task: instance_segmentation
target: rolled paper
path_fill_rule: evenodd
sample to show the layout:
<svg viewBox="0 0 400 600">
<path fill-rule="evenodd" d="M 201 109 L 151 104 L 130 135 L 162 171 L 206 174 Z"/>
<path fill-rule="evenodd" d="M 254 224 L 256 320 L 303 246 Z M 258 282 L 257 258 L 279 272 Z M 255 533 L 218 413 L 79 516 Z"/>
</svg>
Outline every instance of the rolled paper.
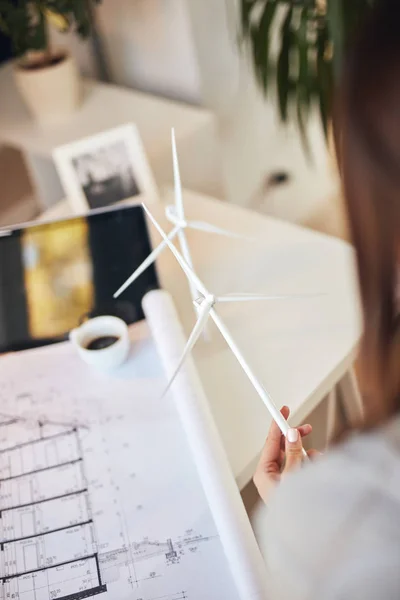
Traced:
<svg viewBox="0 0 400 600">
<path fill-rule="evenodd" d="M 241 600 L 267 600 L 267 578 L 265 565 L 246 512 L 233 474 L 215 423 L 199 376 L 196 370 L 193 359 L 190 355 L 179 372 L 171 389 L 171 393 L 185 433 L 222 545 Z M 143 309 L 167 378 L 173 375 L 186 343 L 186 338 L 171 296 L 165 291 L 157 290 L 148 293 L 143 300 Z"/>
</svg>

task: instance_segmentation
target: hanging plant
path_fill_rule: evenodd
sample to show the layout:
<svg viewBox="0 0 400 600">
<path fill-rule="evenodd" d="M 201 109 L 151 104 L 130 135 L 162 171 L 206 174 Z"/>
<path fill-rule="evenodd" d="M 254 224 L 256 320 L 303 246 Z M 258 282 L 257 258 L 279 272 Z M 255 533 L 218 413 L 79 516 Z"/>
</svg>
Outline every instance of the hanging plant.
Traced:
<svg viewBox="0 0 400 600">
<path fill-rule="evenodd" d="M 318 105 L 325 134 L 327 137 L 332 111 L 332 103 L 334 83 L 340 72 L 344 50 L 351 37 L 376 0 L 241 0 L 241 24 L 242 36 L 251 54 L 255 75 L 261 89 L 266 96 L 272 88 L 276 89 L 280 118 L 285 123 L 296 118 L 303 141 L 307 148 L 306 124 L 312 105 Z M 279 28 L 278 52 L 272 52 L 271 44 L 273 28 Z"/>
</svg>

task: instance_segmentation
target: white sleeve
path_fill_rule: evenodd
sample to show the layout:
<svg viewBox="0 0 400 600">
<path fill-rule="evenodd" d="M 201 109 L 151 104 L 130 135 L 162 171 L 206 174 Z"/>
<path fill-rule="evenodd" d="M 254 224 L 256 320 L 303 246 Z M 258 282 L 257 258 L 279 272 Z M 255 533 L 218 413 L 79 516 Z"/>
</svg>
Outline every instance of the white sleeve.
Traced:
<svg viewBox="0 0 400 600">
<path fill-rule="evenodd" d="M 388 464 L 396 464 L 398 473 L 399 461 L 394 461 L 378 442 L 375 457 L 375 464 L 367 459 L 372 450 L 369 443 L 360 453 L 360 442 L 351 442 L 347 446 L 287 477 L 271 498 L 266 523 L 266 558 L 271 596 L 274 600 L 348 600 L 375 600 L 379 598 L 398 600 L 400 596 L 400 535 L 399 502 L 388 496 Z M 390 481 L 396 490 L 400 490 L 400 476 L 396 482 Z M 387 467 L 378 469 L 377 462 Z M 359 454 L 365 454 L 361 461 Z"/>
</svg>

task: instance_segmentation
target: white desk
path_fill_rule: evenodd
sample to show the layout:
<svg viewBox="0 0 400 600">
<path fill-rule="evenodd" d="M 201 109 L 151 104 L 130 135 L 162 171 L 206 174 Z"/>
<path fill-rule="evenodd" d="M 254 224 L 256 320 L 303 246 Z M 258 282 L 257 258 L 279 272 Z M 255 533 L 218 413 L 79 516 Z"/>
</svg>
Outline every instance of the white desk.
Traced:
<svg viewBox="0 0 400 600">
<path fill-rule="evenodd" d="M 132 121 L 137 124 L 157 185 L 172 183 L 172 172 L 170 138 L 171 127 L 175 126 L 183 182 L 186 187 L 221 198 L 224 196 L 220 163 L 220 153 L 215 119 L 211 111 L 163 99 L 117 86 L 88 80 L 84 82 L 84 100 L 82 106 L 72 116 L 56 125 L 41 126 L 30 117 L 16 88 L 10 64 L 0 68 L 0 143 L 18 148 L 23 152 L 42 206 L 46 208 L 61 200 L 65 196 L 52 162 L 52 151 L 56 147 Z"/>
<path fill-rule="evenodd" d="M 303 421 L 307 416 L 346 375 L 352 364 L 360 333 L 360 321 L 352 249 L 344 242 L 319 234 L 186 191 L 184 198 L 188 217 L 207 221 L 256 237 L 259 243 L 252 243 L 191 231 L 188 236 L 197 272 L 211 291 L 217 293 L 257 291 L 298 294 L 320 292 L 325 296 L 307 299 L 227 305 L 218 309 L 250 362 L 278 405 L 286 404 L 291 408 L 293 425 Z M 194 355 L 238 484 L 241 488 L 251 479 L 258 456 L 266 437 L 270 419 L 266 410 L 217 332 L 211 328 L 211 342 L 200 341 Z M 172 294 L 187 332 L 193 326 L 194 316 L 185 278 L 171 253 L 165 250 L 158 263 L 162 283 Z M 65 201 L 45 214 L 46 218 L 66 217 L 70 211 Z M 157 207 L 156 214 L 168 228 L 162 216 L 162 207 Z"/>
</svg>

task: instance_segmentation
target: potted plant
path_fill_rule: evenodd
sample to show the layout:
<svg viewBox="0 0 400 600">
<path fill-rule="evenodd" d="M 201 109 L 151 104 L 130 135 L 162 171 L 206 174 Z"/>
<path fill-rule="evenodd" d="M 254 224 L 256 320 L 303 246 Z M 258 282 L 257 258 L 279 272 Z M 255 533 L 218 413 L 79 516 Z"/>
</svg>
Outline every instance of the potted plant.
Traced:
<svg viewBox="0 0 400 600">
<path fill-rule="evenodd" d="M 90 34 L 91 28 L 92 2 L 96 4 L 102 0 L 0 0 L 0 30 L 10 38 L 16 60 L 14 70 L 17 85 L 29 109 L 38 120 L 47 121 L 62 117 L 74 111 L 79 104 L 81 96 L 79 73 L 73 57 L 65 51 L 51 48 L 49 27 L 52 26 L 63 32 L 73 30 L 84 39 Z"/>
<path fill-rule="evenodd" d="M 318 105 L 325 134 L 328 135 L 332 109 L 333 86 L 341 68 L 343 51 L 360 23 L 376 0 L 241 0 L 241 21 L 242 37 L 251 53 L 255 74 L 260 87 L 266 96 L 272 85 L 276 89 L 280 116 L 283 123 L 293 118 L 297 119 L 303 141 L 307 148 L 306 123 L 310 110 L 314 105 Z M 272 32 L 278 27 L 278 52 L 272 50 Z"/>
</svg>

